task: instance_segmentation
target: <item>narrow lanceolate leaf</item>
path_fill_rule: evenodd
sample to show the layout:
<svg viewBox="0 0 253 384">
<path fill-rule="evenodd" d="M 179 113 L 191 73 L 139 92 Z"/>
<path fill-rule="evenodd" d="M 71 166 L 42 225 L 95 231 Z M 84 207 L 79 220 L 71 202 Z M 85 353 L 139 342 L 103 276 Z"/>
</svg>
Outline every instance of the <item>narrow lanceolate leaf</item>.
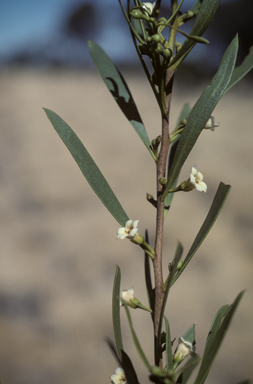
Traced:
<svg viewBox="0 0 253 384">
<path fill-rule="evenodd" d="M 186 384 L 188 381 L 193 371 L 196 367 L 200 361 L 202 359 L 198 356 L 194 356 L 196 357 L 190 357 L 182 368 L 180 368 L 181 372 L 176 382 L 176 384 Z"/>
<path fill-rule="evenodd" d="M 220 183 L 219 187 L 214 198 L 213 202 L 204 222 L 201 227 L 188 253 L 185 259 L 181 268 L 177 273 L 171 284 L 172 286 L 182 273 L 198 249 L 204 240 L 211 229 L 217 218 L 226 200 L 231 188 L 231 186 Z"/>
<path fill-rule="evenodd" d="M 168 372 L 173 369 L 173 361 L 172 348 L 171 339 L 170 328 L 168 320 L 164 315 L 166 330 L 166 368 L 167 372 Z"/>
<path fill-rule="evenodd" d="M 253 67 L 253 46 L 251 46 L 249 53 L 245 58 L 241 65 L 235 68 L 232 74 L 231 80 L 230 81 L 226 90 L 227 91 L 243 78 Z"/>
<path fill-rule="evenodd" d="M 195 342 L 195 324 L 192 324 L 187 330 L 183 336 L 183 339 L 186 341 L 190 342 L 192 344 L 196 343 Z"/>
<path fill-rule="evenodd" d="M 196 20 L 192 29 L 189 35 L 201 37 L 206 30 L 209 26 L 211 24 L 220 2 L 220 0 L 204 0 L 199 10 L 195 3 L 196 8 L 196 12 L 198 12 Z M 178 66 L 178 64 L 184 60 L 184 59 L 195 45 L 197 43 L 191 39 L 186 39 L 179 51 L 175 56 L 169 65 L 174 69 Z"/>
<path fill-rule="evenodd" d="M 125 300 L 121 298 L 122 303 L 124 304 L 124 308 L 125 308 L 129 324 L 133 340 L 138 353 L 144 364 L 147 368 L 149 371 L 151 367 L 143 350 L 141 346 L 135 331 L 133 327 L 130 311 L 127 304 Z"/>
<path fill-rule="evenodd" d="M 193 7 L 190 9 L 197 15 L 201 8 L 203 0 L 197 0 L 197 1 Z"/>
<path fill-rule="evenodd" d="M 153 157 L 153 151 L 152 151 L 149 138 L 131 93 L 122 75 L 113 63 L 107 54 L 103 51 L 101 47 L 93 41 L 89 40 L 88 45 L 89 51 L 93 61 L 107 87 L 111 93 L 118 105 L 137 133 Z"/>
<path fill-rule="evenodd" d="M 130 358 L 125 351 L 122 351 L 122 367 L 125 372 L 126 378 L 127 380 L 125 381 L 129 384 L 139 384 L 138 378 L 132 362 Z"/>
<path fill-rule="evenodd" d="M 236 36 L 230 44 L 223 57 L 218 70 L 211 83 L 202 94 L 192 109 L 185 127 L 181 135 L 174 158 L 166 187 L 162 197 L 164 199 L 181 169 L 188 156 L 196 142 L 200 134 L 212 112 L 225 91 L 230 81 L 235 64 L 238 48 L 238 37 Z"/>
<path fill-rule="evenodd" d="M 121 332 L 120 315 L 120 290 L 121 274 L 120 269 L 117 265 L 115 276 L 113 289 L 112 304 L 112 314 L 113 324 L 114 334 L 116 346 L 120 360 L 121 361 L 122 361 L 122 357 L 123 345 Z"/>
<path fill-rule="evenodd" d="M 168 156 L 167 179 L 168 179 L 169 174 L 171 166 L 173 162 L 174 157 L 178 143 L 179 137 L 178 137 L 171 143 L 169 157 Z M 186 118 L 189 114 L 191 109 L 189 104 L 187 102 L 183 107 L 181 111 L 177 122 L 177 126 L 179 125 L 182 120 Z M 164 219 L 165 219 L 168 213 L 170 206 L 171 206 L 174 195 L 174 193 L 168 193 L 166 197 L 165 202 L 164 215 Z M 171 187 L 172 189 L 176 187 L 179 174 L 178 174 L 177 178 L 176 178 Z"/>
<path fill-rule="evenodd" d="M 155 305 L 155 291 L 152 286 L 151 274 L 150 267 L 150 257 L 144 251 L 144 265 L 145 277 L 146 289 L 149 303 L 149 307 L 152 311 L 152 318 L 153 316 Z M 145 240 L 148 245 L 149 243 L 149 239 L 148 232 L 146 229 L 145 234 Z"/>
<path fill-rule="evenodd" d="M 244 291 L 238 295 L 233 304 L 229 306 L 225 306 L 220 309 L 216 315 L 208 335 L 204 352 L 200 368 L 196 379 L 194 384 L 202 384 L 204 383 L 213 363 L 217 353 L 225 336 L 234 314 L 244 293 Z"/>
<path fill-rule="evenodd" d="M 123 226 L 129 218 L 128 217 L 108 183 L 99 169 L 79 138 L 64 120 L 54 112 L 48 109 L 44 108 L 48 118 L 58 134 L 70 152 L 91 187 L 105 206 L 118 222 Z"/>
<path fill-rule="evenodd" d="M 161 313 L 159 321 L 158 334 L 158 336 L 156 340 L 155 351 L 155 359 L 156 359 L 155 363 L 158 364 L 159 362 L 161 351 L 161 336 L 162 324 L 164 316 L 167 301 L 170 288 L 172 284 L 173 279 L 176 273 L 178 264 L 182 255 L 183 250 L 183 246 L 179 241 L 178 243 L 175 255 L 173 260 L 171 264 L 171 268 L 169 274 L 169 275 L 164 285 L 164 295 Z"/>
</svg>

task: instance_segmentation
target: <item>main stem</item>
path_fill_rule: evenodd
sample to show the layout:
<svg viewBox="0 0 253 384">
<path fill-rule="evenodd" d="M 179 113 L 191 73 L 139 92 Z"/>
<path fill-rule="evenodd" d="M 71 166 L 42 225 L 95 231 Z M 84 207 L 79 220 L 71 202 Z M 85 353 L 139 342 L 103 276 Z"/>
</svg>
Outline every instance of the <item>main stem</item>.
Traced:
<svg viewBox="0 0 253 384">
<path fill-rule="evenodd" d="M 157 170 L 156 174 L 157 178 L 157 208 L 156 227 L 155 252 L 155 258 L 153 262 L 154 267 L 155 289 L 155 299 L 154 322 L 155 350 L 155 364 L 162 367 L 162 363 L 160 345 L 159 325 L 161 314 L 164 295 L 164 285 L 162 269 L 162 251 L 164 219 L 164 201 L 161 200 L 162 185 L 160 184 L 159 180 L 165 176 L 170 141 L 169 136 L 169 123 L 171 99 L 173 78 L 174 73 L 169 68 L 166 72 L 165 84 L 166 94 L 166 113 L 162 115 L 162 133 L 161 148 L 157 162 Z"/>
</svg>

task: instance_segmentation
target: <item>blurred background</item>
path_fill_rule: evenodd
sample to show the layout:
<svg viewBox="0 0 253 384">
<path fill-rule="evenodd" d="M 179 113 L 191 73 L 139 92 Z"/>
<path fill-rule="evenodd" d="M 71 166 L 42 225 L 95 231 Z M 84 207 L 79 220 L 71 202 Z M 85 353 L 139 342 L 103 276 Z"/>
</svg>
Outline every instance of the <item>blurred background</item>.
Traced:
<svg viewBox="0 0 253 384">
<path fill-rule="evenodd" d="M 126 24 L 117 1 L 33 0 L 0 0 L 0 77 L 1 81 L 0 200 L 0 241 L 1 247 L 0 270 L 0 379 L 3 384 L 79 383 L 110 382 L 110 377 L 118 365 L 108 347 L 106 340 L 113 339 L 111 319 L 111 295 L 116 263 L 122 269 L 122 290 L 133 285 L 140 301 L 147 304 L 143 279 L 143 254 L 128 241 L 115 241 L 118 225 L 95 196 L 45 116 L 42 107 L 53 109 L 75 130 L 102 171 L 129 216 L 140 221 L 140 233 L 149 227 L 151 245 L 154 241 L 155 209 L 145 201 L 146 192 L 155 194 L 155 169 L 152 159 L 126 119 L 121 113 L 95 70 L 87 50 L 87 40 L 92 39 L 99 43 L 119 67 L 129 85 L 151 140 L 160 133 L 159 110 L 139 65 Z M 247 291 L 233 321 L 207 382 L 211 384 L 237 383 L 246 378 L 253 379 L 252 359 L 253 317 L 252 249 L 253 213 L 252 104 L 252 73 L 246 78 L 225 95 L 214 111 L 215 119 L 222 125 L 213 132 L 204 131 L 182 170 L 182 180 L 187 179 L 193 164 L 204 174 L 208 189 L 207 194 L 193 193 L 176 196 L 165 227 L 164 262 L 164 277 L 179 240 L 183 243 L 186 255 L 208 211 L 220 181 L 232 184 L 232 190 L 218 221 L 171 293 L 166 314 L 170 321 L 172 337 L 179 338 L 192 323 L 196 323 L 197 353 L 202 354 L 209 328 L 215 313 L 223 304 L 231 303 L 242 288 Z M 197 46 L 189 56 L 176 77 L 171 120 L 173 129 L 184 102 L 194 104 L 215 73 L 226 47 L 238 32 L 240 44 L 238 65 L 253 43 L 253 5 L 251 0 L 222 0 L 212 25 L 204 36 L 212 43 L 208 46 Z M 134 324 L 150 362 L 153 354 L 152 341 L 145 336 L 153 331 L 147 314 L 132 311 Z M 126 350 L 135 362 L 140 382 L 147 382 L 145 370 L 134 349 L 123 313 L 123 332 Z M 196 1 L 185 0 L 182 10 L 187 11 Z M 163 13 L 168 12 L 169 1 L 163 0 Z M 185 25 L 185 31 L 190 31 L 192 24 Z"/>
</svg>

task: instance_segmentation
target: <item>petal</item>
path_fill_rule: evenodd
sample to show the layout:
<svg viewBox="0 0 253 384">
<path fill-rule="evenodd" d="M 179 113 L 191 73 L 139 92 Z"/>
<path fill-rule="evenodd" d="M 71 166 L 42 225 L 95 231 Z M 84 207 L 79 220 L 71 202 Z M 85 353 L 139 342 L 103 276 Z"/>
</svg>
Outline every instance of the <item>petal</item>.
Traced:
<svg viewBox="0 0 253 384">
<path fill-rule="evenodd" d="M 202 181 L 204 177 L 202 173 L 201 172 L 197 172 L 196 179 L 198 181 Z"/>
<path fill-rule="evenodd" d="M 124 239 L 128 236 L 125 234 L 121 234 L 123 235 L 119 235 L 118 234 L 117 239 Z"/>
<path fill-rule="evenodd" d="M 134 296 L 134 288 L 133 287 L 129 287 L 128 290 L 128 292 Z"/>
<path fill-rule="evenodd" d="M 138 228 L 133 228 L 130 232 L 127 237 L 130 238 L 134 237 L 137 232 L 138 232 Z"/>
<path fill-rule="evenodd" d="M 207 191 L 207 187 L 206 183 L 202 182 L 201 183 L 197 183 L 196 185 L 196 189 L 201 192 L 205 192 Z"/>
<path fill-rule="evenodd" d="M 125 225 L 125 229 L 130 230 L 132 229 L 133 224 L 133 220 L 128 220 Z"/>
<path fill-rule="evenodd" d="M 139 221 L 140 220 L 136 220 L 134 221 L 132 226 L 134 227 L 132 228 L 137 228 Z"/>
<path fill-rule="evenodd" d="M 190 174 L 190 180 L 191 184 L 195 187 L 196 181 L 194 176 L 192 175 L 194 174 Z"/>
<path fill-rule="evenodd" d="M 126 234 L 125 228 L 120 228 L 117 230 L 117 234 L 119 235 Z"/>
<path fill-rule="evenodd" d="M 197 169 L 194 167 L 192 167 L 191 174 L 194 176 L 198 175 L 197 174 Z"/>
</svg>

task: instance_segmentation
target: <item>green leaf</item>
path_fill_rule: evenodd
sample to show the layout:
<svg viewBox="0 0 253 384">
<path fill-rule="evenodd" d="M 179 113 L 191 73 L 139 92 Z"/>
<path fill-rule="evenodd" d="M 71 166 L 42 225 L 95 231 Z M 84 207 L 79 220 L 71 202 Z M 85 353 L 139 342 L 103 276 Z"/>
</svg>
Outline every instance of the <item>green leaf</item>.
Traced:
<svg viewBox="0 0 253 384">
<path fill-rule="evenodd" d="M 202 36 L 209 26 L 211 24 L 220 2 L 220 0 L 204 0 L 199 11 L 197 11 L 198 7 L 196 3 L 195 5 L 197 14 L 196 20 L 192 29 L 189 35 L 196 36 Z M 196 42 L 190 39 L 186 39 L 179 51 L 169 65 L 174 69 L 184 60 L 184 59 L 196 44 Z"/>
<path fill-rule="evenodd" d="M 178 370 L 180 371 L 181 369 L 181 372 L 176 382 L 178 384 L 186 384 L 191 375 L 193 371 L 196 367 L 200 361 L 202 359 L 198 356 L 194 356 L 196 357 L 190 357 L 187 362 L 183 367 Z"/>
<path fill-rule="evenodd" d="M 195 342 L 195 324 L 192 324 L 188 329 L 183 336 L 183 339 L 186 341 L 190 342 L 192 344 L 196 343 Z"/>
<path fill-rule="evenodd" d="M 174 158 L 169 175 L 168 182 L 163 193 L 163 200 L 165 198 L 174 181 L 179 173 L 183 165 L 196 142 L 200 134 L 212 112 L 225 91 L 231 78 L 235 63 L 238 49 L 238 37 L 236 36 L 230 44 L 223 57 L 218 70 L 211 83 L 202 94 L 192 109 L 185 127 L 180 137 L 178 146 Z"/>
<path fill-rule="evenodd" d="M 118 105 L 137 133 L 153 157 L 154 157 L 149 138 L 131 93 L 122 75 L 113 63 L 107 54 L 103 51 L 101 47 L 93 41 L 89 40 L 88 45 L 89 51 L 93 61 L 107 87 L 111 93 Z"/>
<path fill-rule="evenodd" d="M 191 110 L 190 104 L 189 103 L 185 103 L 181 111 L 177 121 L 177 127 L 183 119 L 187 118 Z"/>
<path fill-rule="evenodd" d="M 201 8 L 203 0 L 197 0 L 197 1 L 193 7 L 190 9 L 197 15 Z"/>
<path fill-rule="evenodd" d="M 130 220 L 101 172 L 79 138 L 64 120 L 54 112 L 48 109 L 44 108 L 48 118 L 58 134 L 70 152 L 91 187 L 105 206 L 117 221 L 123 226 L 125 226 L 126 220 Z"/>
<path fill-rule="evenodd" d="M 133 340 L 136 348 L 143 362 L 149 371 L 151 367 L 147 359 L 141 346 L 137 336 L 134 330 L 133 326 L 129 309 L 127 304 L 125 300 L 121 298 L 122 303 L 124 304 L 124 308 L 125 308 L 129 324 Z"/>
<path fill-rule="evenodd" d="M 160 318 L 159 321 L 158 332 L 158 336 L 156 340 L 155 351 L 156 361 L 154 362 L 158 365 L 160 357 L 161 353 L 161 337 L 162 323 L 166 306 L 168 296 L 171 285 L 172 287 L 172 282 L 177 270 L 177 266 L 179 262 L 182 255 L 183 249 L 182 245 L 179 241 L 178 243 L 175 255 L 173 260 L 171 264 L 171 267 L 168 278 L 167 278 L 165 283 L 164 286 L 165 291 L 163 301 Z"/>
<path fill-rule="evenodd" d="M 121 275 L 120 268 L 116 265 L 116 270 L 113 289 L 112 304 L 112 314 L 113 324 L 114 334 L 116 346 L 120 360 L 121 362 L 122 360 L 122 351 L 124 350 L 123 345 L 121 332 L 120 315 L 120 289 Z"/>
<path fill-rule="evenodd" d="M 170 328 L 168 320 L 164 315 L 166 330 L 166 368 L 167 372 L 168 372 L 173 369 L 173 359 L 172 350 L 171 339 Z"/>
<path fill-rule="evenodd" d="M 227 87 L 226 91 L 227 91 L 243 78 L 253 67 L 253 46 L 251 46 L 249 53 L 245 58 L 241 65 L 235 68 L 232 74 L 231 80 L 230 81 Z"/>
<path fill-rule="evenodd" d="M 152 311 L 152 318 L 153 316 L 155 305 L 155 292 L 152 286 L 151 274 L 150 269 L 150 257 L 144 251 L 144 261 L 145 279 L 147 295 L 149 303 L 149 307 Z M 146 229 L 145 236 L 145 240 L 148 245 L 149 243 L 149 241 L 148 232 Z"/>
<path fill-rule="evenodd" d="M 173 162 L 174 157 L 178 143 L 179 139 L 179 136 L 171 143 L 169 156 L 168 159 L 168 164 L 167 171 L 168 169 L 167 178 L 168 179 L 171 166 Z M 181 121 L 189 115 L 191 109 L 189 104 L 187 102 L 183 107 L 181 111 L 177 122 L 177 126 L 179 125 Z M 165 200 L 164 219 L 165 219 L 168 213 L 170 206 L 171 206 L 174 195 L 174 193 L 168 193 Z M 179 174 L 178 175 L 171 187 L 171 188 L 175 188 L 178 180 Z"/>
<path fill-rule="evenodd" d="M 204 352 L 200 368 L 196 379 L 194 384 L 202 384 L 204 383 L 213 363 L 217 353 L 225 336 L 234 314 L 244 293 L 243 290 L 237 297 L 231 306 L 225 306 L 220 309 L 216 315 L 208 335 Z"/>
<path fill-rule="evenodd" d="M 122 351 L 122 368 L 124 369 L 127 381 L 128 384 L 139 384 L 139 383 L 136 372 L 134 368 L 131 360 L 125 351 Z"/>
<path fill-rule="evenodd" d="M 220 183 L 212 204 L 204 222 L 201 227 L 183 263 L 183 265 L 174 278 L 171 284 L 172 286 L 182 273 L 198 249 L 204 240 L 211 229 L 217 218 L 226 200 L 231 188 L 231 186 Z"/>
</svg>

